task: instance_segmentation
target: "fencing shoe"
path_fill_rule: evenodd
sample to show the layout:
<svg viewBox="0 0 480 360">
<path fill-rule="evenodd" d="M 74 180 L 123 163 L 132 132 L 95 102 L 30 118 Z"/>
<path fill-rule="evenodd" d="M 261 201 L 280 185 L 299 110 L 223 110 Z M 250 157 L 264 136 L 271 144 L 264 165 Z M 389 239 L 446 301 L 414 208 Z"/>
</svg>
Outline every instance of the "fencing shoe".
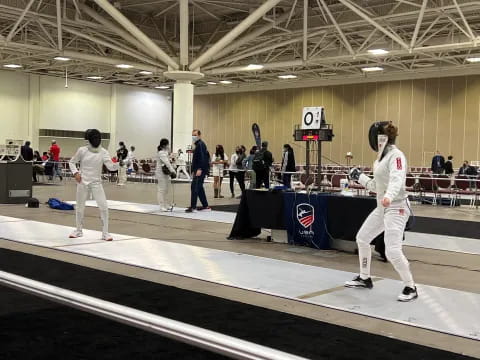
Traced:
<svg viewBox="0 0 480 360">
<path fill-rule="evenodd" d="M 398 297 L 398 301 L 405 302 L 407 302 L 416 299 L 418 296 L 417 288 L 415 287 L 413 288 L 406 286 Z"/>
<path fill-rule="evenodd" d="M 365 279 L 363 279 L 359 276 L 357 276 L 357 277 L 350 281 L 345 282 L 344 286 L 346 287 L 353 288 L 364 288 L 371 289 L 373 288 L 373 284 L 371 278 Z"/>
<path fill-rule="evenodd" d="M 112 241 L 113 239 L 113 238 L 109 233 L 106 233 L 102 234 L 102 240 L 107 241 Z"/>
<path fill-rule="evenodd" d="M 78 238 L 83 237 L 83 232 L 80 230 L 76 230 L 68 236 L 70 237 L 68 238 Z"/>
<path fill-rule="evenodd" d="M 167 212 L 170 210 L 165 207 L 161 207 L 160 210 L 160 212 Z"/>
</svg>

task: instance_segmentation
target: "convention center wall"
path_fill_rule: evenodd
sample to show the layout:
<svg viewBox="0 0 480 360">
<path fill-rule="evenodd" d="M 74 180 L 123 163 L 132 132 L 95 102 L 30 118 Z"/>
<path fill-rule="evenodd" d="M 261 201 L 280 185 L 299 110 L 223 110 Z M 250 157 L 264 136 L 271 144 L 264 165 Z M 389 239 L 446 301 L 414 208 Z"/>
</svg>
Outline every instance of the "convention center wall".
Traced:
<svg viewBox="0 0 480 360">
<path fill-rule="evenodd" d="M 157 146 L 161 137 L 171 138 L 171 94 L 167 92 L 114 84 L 102 84 L 89 81 L 68 80 L 68 87 L 65 87 L 65 79 L 56 77 L 32 75 L 0 70 L 0 144 L 4 144 L 6 139 L 30 140 L 35 150 L 47 151 L 52 137 L 39 137 L 39 129 L 83 131 L 89 128 L 95 128 L 111 134 L 111 142 L 104 141 L 104 147 L 108 147 L 111 152 L 116 148 L 119 141 L 124 141 L 128 146 L 135 145 L 137 158 L 146 158 L 155 156 Z M 85 143 L 83 139 L 55 138 L 62 149 L 62 156 L 69 157 L 73 155 L 77 147 Z"/>
<path fill-rule="evenodd" d="M 469 76 L 355 84 L 333 86 L 203 95 L 196 95 L 194 109 L 195 126 L 203 130 L 205 139 L 211 150 L 217 144 L 223 144 L 229 155 L 237 144 L 244 144 L 248 148 L 254 144 L 250 124 L 257 122 L 260 126 L 263 139 L 268 140 L 275 158 L 279 161 L 283 143 L 293 143 L 292 137 L 294 126 L 301 123 L 303 106 L 324 106 L 326 110 L 326 121 L 333 124 L 335 137 L 332 143 L 323 143 L 323 154 L 336 162 L 345 163 L 346 152 L 353 152 L 354 164 L 371 165 L 375 155 L 369 148 L 366 134 L 371 123 L 375 121 L 393 121 L 399 128 L 398 145 L 405 153 L 411 166 L 427 166 L 437 148 L 446 156 L 451 154 L 455 157 L 454 166 L 460 166 L 463 160 L 480 160 L 480 76 Z M 297 161 L 304 162 L 304 143 L 295 143 Z"/>
</svg>

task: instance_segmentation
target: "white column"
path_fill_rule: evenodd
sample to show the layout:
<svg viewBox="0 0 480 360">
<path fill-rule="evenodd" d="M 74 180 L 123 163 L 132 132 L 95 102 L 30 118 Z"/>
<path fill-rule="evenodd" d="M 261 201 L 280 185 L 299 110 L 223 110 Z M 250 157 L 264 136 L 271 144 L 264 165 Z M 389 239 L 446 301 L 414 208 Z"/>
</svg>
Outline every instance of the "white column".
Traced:
<svg viewBox="0 0 480 360">
<path fill-rule="evenodd" d="M 110 140 L 108 146 L 108 150 L 111 156 L 114 156 L 117 146 L 116 142 L 117 137 L 116 135 L 117 129 L 116 125 L 117 121 L 117 85 L 112 83 L 111 87 L 110 108 L 110 125 L 109 123 Z"/>
<path fill-rule="evenodd" d="M 176 151 L 180 148 L 185 151 L 188 145 L 192 145 L 193 115 L 194 85 L 189 81 L 178 80 L 174 86 L 174 95 L 173 99 L 174 103 L 173 110 L 173 130 L 172 151 Z"/>
<path fill-rule="evenodd" d="M 38 75 L 29 75 L 29 97 L 28 126 L 28 136 L 26 140 L 31 140 L 31 147 L 35 150 L 39 150 L 40 141 L 39 136 L 39 124 L 40 102 L 40 80 Z"/>
</svg>

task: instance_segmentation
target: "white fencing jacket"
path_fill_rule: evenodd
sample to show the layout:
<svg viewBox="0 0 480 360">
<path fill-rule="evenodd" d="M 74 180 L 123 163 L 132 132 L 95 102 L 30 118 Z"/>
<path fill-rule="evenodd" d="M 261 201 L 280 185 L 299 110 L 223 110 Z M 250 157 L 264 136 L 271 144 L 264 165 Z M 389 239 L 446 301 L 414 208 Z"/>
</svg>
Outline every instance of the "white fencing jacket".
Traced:
<svg viewBox="0 0 480 360">
<path fill-rule="evenodd" d="M 162 170 L 162 168 L 165 164 L 171 173 L 175 173 L 175 169 L 172 166 L 169 160 L 168 155 L 168 151 L 164 150 L 162 150 L 158 152 L 157 157 L 157 166 L 155 172 L 157 177 L 160 176 L 169 176 L 165 174 L 164 174 Z"/>
<path fill-rule="evenodd" d="M 404 200 L 408 197 L 405 186 L 407 170 L 407 163 L 404 155 L 395 145 L 389 145 L 386 150 L 387 152 L 381 161 L 377 160 L 374 162 L 373 171 L 374 177 L 373 179 L 362 173 L 359 179 L 359 183 L 365 187 L 368 191 L 376 192 L 377 196 L 377 205 L 381 207 L 381 202 L 383 198 L 388 198 L 392 202 Z"/>
<path fill-rule="evenodd" d="M 109 153 L 102 146 L 96 149 L 89 146 L 83 146 L 78 149 L 76 154 L 70 159 L 69 166 L 72 174 L 80 173 L 82 178 L 82 184 L 87 185 L 94 183 L 101 183 L 101 177 L 104 164 L 109 171 L 117 171 L 119 168 L 118 164 L 113 163 Z M 77 168 L 77 163 L 80 163 L 80 169 Z"/>
</svg>

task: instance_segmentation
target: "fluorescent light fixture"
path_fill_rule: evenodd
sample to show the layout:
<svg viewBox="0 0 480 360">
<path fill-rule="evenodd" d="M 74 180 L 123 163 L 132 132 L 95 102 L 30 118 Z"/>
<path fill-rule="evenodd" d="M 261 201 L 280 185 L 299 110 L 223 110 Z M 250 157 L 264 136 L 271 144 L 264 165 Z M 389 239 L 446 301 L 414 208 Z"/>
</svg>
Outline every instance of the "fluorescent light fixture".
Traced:
<svg viewBox="0 0 480 360">
<path fill-rule="evenodd" d="M 207 84 L 210 85 L 217 85 L 217 83 L 216 82 L 208 81 Z"/>
<path fill-rule="evenodd" d="M 61 61 L 70 61 L 71 59 L 67 57 L 58 56 L 54 58 L 54 60 Z"/>
<path fill-rule="evenodd" d="M 3 67 L 8 68 L 14 69 L 18 68 L 22 68 L 22 65 L 16 64 L 6 64 L 4 65 L 3 66 Z"/>
<path fill-rule="evenodd" d="M 365 72 L 372 72 L 381 71 L 385 70 L 381 67 L 364 67 L 360 69 Z"/>
<path fill-rule="evenodd" d="M 476 63 L 480 62 L 480 57 L 469 57 L 471 58 L 466 58 L 466 62 L 467 61 L 471 63 Z"/>
<path fill-rule="evenodd" d="M 139 74 L 144 75 L 151 75 L 154 73 L 150 71 L 140 71 Z"/>
<path fill-rule="evenodd" d="M 104 78 L 101 76 L 88 76 L 87 79 L 94 80 L 100 80 Z"/>
<path fill-rule="evenodd" d="M 245 67 L 245 70 L 253 71 L 256 70 L 260 70 L 264 68 L 264 65 L 254 64 L 249 64 L 249 65 Z"/>
<path fill-rule="evenodd" d="M 368 54 L 369 53 L 372 55 L 385 55 L 389 53 L 390 52 L 384 49 L 370 49 L 372 50 L 368 50 Z"/>
<path fill-rule="evenodd" d="M 163 90 L 168 89 L 171 87 L 164 85 L 160 85 L 162 86 L 157 86 L 154 88 L 159 89 L 165 89 Z"/>
<path fill-rule="evenodd" d="M 132 65 L 126 64 L 119 64 L 115 66 L 118 68 L 125 69 L 129 69 L 133 67 Z"/>
<path fill-rule="evenodd" d="M 292 74 L 288 74 L 284 75 L 279 75 L 278 78 L 283 79 L 293 79 L 297 78 L 297 76 Z"/>
<path fill-rule="evenodd" d="M 219 82 L 222 84 L 232 84 L 232 81 L 227 80 L 223 80 Z"/>
</svg>

